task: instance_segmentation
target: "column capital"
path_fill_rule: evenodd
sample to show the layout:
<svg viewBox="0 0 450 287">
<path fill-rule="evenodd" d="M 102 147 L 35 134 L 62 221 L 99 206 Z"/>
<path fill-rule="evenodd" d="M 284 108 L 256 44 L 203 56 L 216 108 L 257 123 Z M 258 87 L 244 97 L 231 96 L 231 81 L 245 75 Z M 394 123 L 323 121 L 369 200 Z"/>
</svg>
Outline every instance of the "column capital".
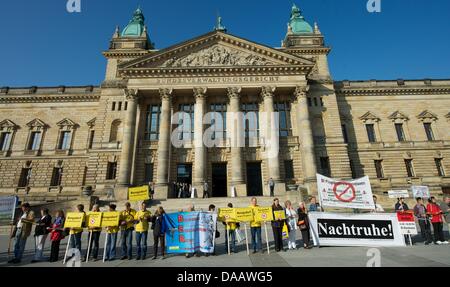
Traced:
<svg viewBox="0 0 450 287">
<path fill-rule="evenodd" d="M 207 88 L 203 87 L 194 87 L 193 90 L 194 95 L 195 99 L 202 99 L 206 98 L 206 96 Z"/>
<path fill-rule="evenodd" d="M 130 101 L 137 101 L 138 99 L 139 90 L 137 89 L 124 89 L 124 94 L 127 100 Z"/>
<path fill-rule="evenodd" d="M 297 99 L 298 98 L 306 97 L 308 92 L 310 88 L 310 86 L 308 85 L 306 86 L 296 86 L 294 93 L 294 95 Z"/>
<path fill-rule="evenodd" d="M 159 91 L 160 96 L 161 100 L 170 100 L 173 90 L 174 89 L 168 88 L 160 88 Z"/>
<path fill-rule="evenodd" d="M 242 88 L 240 87 L 228 87 L 227 90 L 228 97 L 231 99 L 234 98 L 239 98 L 240 96 L 240 92 L 241 94 Z"/>
<path fill-rule="evenodd" d="M 261 89 L 261 94 L 262 98 L 266 98 L 268 97 L 272 98 L 276 89 L 276 87 L 272 86 L 263 86 Z"/>
</svg>

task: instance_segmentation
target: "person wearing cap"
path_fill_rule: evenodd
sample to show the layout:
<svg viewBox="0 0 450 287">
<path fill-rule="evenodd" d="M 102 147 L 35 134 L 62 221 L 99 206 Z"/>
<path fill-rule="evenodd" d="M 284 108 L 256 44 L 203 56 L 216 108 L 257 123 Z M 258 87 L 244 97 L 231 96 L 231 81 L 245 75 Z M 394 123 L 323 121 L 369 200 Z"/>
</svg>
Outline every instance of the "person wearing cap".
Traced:
<svg viewBox="0 0 450 287">
<path fill-rule="evenodd" d="M 105 261 L 111 261 L 115 260 L 116 256 L 117 235 L 119 231 L 119 226 L 115 226 L 117 227 L 106 227 L 106 232 L 107 234 L 106 239 L 107 241 L 106 246 L 106 250 Z M 109 212 L 115 212 L 116 210 L 116 205 L 114 204 L 110 204 L 109 207 Z"/>
<path fill-rule="evenodd" d="M 27 203 L 23 203 L 21 206 L 22 213 L 18 220 L 15 228 L 16 228 L 14 239 L 15 239 L 14 248 L 14 258 L 7 263 L 17 264 L 20 263 L 23 256 L 24 251 L 27 239 L 30 235 L 32 230 L 32 226 L 34 222 L 35 218 L 34 212 L 31 210 L 31 206 Z"/>
<path fill-rule="evenodd" d="M 131 208 L 131 204 L 128 201 L 125 205 L 125 210 L 121 212 L 120 217 L 121 241 L 121 250 L 122 252 L 120 260 L 124 260 L 126 259 L 131 260 L 132 258 L 132 245 L 134 225 L 135 218 L 136 212 L 135 210 Z"/>
</svg>

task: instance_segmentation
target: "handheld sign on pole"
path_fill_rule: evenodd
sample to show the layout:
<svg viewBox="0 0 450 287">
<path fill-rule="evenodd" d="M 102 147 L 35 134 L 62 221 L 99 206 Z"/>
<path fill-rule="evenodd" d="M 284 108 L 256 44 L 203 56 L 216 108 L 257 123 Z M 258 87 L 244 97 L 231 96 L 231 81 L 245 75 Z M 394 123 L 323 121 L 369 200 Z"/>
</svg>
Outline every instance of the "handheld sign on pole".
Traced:
<svg viewBox="0 0 450 287">
<path fill-rule="evenodd" d="M 247 223 L 244 223 L 245 238 L 247 251 L 247 255 L 250 255 L 249 248 L 248 240 L 247 229 Z"/>
<path fill-rule="evenodd" d="M 389 190 L 388 193 L 388 197 L 391 198 L 409 198 L 409 194 L 408 190 Z"/>
<path fill-rule="evenodd" d="M 246 241 L 247 255 L 250 255 L 248 239 L 247 226 L 247 222 L 250 222 L 254 220 L 253 211 L 253 209 L 251 208 L 235 208 L 235 210 L 236 220 L 239 222 L 244 222 L 245 239 Z"/>
<path fill-rule="evenodd" d="M 103 212 L 102 215 L 102 220 L 101 227 L 109 228 L 110 227 L 115 227 L 119 226 L 120 214 L 120 212 L 114 211 L 110 212 Z M 108 234 L 106 234 L 105 244 L 104 249 L 103 258 L 103 262 L 105 262 L 106 254 L 106 249 L 108 241 Z"/>
<path fill-rule="evenodd" d="M 414 198 L 419 198 L 417 197 L 426 198 L 430 198 L 430 194 L 428 186 L 413 186 L 415 185 L 411 186 L 412 193 Z"/>
<path fill-rule="evenodd" d="M 78 228 L 82 228 L 84 217 L 84 213 L 80 212 L 68 212 L 64 224 L 64 228 L 71 228 L 69 229 Z M 71 240 L 72 234 L 70 234 L 69 237 L 64 257 L 63 264 L 65 264 L 66 263 L 67 255 L 69 248 L 69 247 Z"/>
<path fill-rule="evenodd" d="M 143 186 L 128 188 L 128 200 L 134 202 L 140 201 L 144 201 L 150 199 L 149 193 L 149 189 L 148 185 Z"/>
<path fill-rule="evenodd" d="M 106 233 L 105 243 L 104 247 L 103 258 L 103 263 L 104 263 L 106 258 L 106 254 L 107 250 L 106 250 L 108 242 L 108 233 Z"/>
<path fill-rule="evenodd" d="M 412 211 L 407 211 L 401 212 L 403 211 L 398 211 L 397 213 L 398 223 L 399 221 L 400 230 L 403 235 L 409 235 L 409 236 L 418 234 L 417 226 L 416 226 L 414 214 Z"/>
<path fill-rule="evenodd" d="M 267 221 L 271 221 L 273 220 L 273 216 L 272 207 L 255 207 L 254 210 L 254 220 L 256 221 L 263 222 L 264 226 L 266 239 L 267 249 L 268 254 L 270 254 L 270 249 L 268 235 L 267 227 L 266 223 Z"/>
<path fill-rule="evenodd" d="M 86 262 L 88 262 L 89 261 L 90 253 L 91 248 L 93 231 L 92 228 L 96 228 L 101 227 L 101 223 L 102 213 L 100 212 L 88 212 L 87 215 L 87 220 L 89 229 L 89 237 L 87 253 L 86 258 Z"/>
<path fill-rule="evenodd" d="M 218 213 L 218 217 L 219 221 L 226 222 L 235 222 L 237 221 L 236 217 L 235 210 L 234 208 L 220 208 Z"/>
</svg>

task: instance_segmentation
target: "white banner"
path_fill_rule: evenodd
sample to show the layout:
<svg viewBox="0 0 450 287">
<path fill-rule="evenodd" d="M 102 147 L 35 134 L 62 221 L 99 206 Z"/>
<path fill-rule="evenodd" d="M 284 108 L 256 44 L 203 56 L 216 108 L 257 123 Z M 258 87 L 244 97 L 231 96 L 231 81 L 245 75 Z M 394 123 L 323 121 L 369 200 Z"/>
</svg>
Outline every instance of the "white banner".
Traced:
<svg viewBox="0 0 450 287">
<path fill-rule="evenodd" d="M 417 197 L 425 198 L 429 198 L 430 196 L 430 194 L 428 186 L 411 186 L 412 193 L 414 198 L 419 198 Z"/>
<path fill-rule="evenodd" d="M 388 193 L 389 198 L 409 198 L 409 194 L 408 190 L 389 190 Z"/>
<path fill-rule="evenodd" d="M 347 181 L 330 178 L 317 174 L 317 181 L 319 198 L 322 206 L 347 208 L 366 209 L 374 210 L 374 203 L 369 178 L 368 176 L 358 179 Z"/>
<path fill-rule="evenodd" d="M 404 236 L 402 234 L 396 214 L 369 213 L 367 214 L 344 214 L 317 212 L 312 212 L 308 214 L 310 222 L 311 233 L 316 246 L 368 246 L 372 247 L 385 246 L 405 246 Z"/>
<path fill-rule="evenodd" d="M 0 197 L 0 222 L 4 223 L 8 223 L 14 220 L 14 214 L 17 203 L 17 197 L 13 196 L 10 196 L 6 197 Z"/>
</svg>

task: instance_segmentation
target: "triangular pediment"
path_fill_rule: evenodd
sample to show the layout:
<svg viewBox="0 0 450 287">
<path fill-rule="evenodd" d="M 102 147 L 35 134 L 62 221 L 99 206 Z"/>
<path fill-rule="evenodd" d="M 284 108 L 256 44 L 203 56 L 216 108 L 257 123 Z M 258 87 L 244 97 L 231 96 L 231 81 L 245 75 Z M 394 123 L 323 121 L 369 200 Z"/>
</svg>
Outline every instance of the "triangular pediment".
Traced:
<svg viewBox="0 0 450 287">
<path fill-rule="evenodd" d="M 389 119 L 394 120 L 400 119 L 401 120 L 408 120 L 408 117 L 406 115 L 399 111 L 397 111 L 395 112 L 388 117 Z"/>
<path fill-rule="evenodd" d="M 376 115 L 369 111 L 364 114 L 364 115 L 360 117 L 360 120 L 365 121 L 371 120 L 374 121 L 379 121 L 380 119 L 380 118 L 376 116 Z"/>
<path fill-rule="evenodd" d="M 66 118 L 62 120 L 57 123 L 57 126 L 62 127 L 73 127 L 77 125 L 76 123 L 71 120 L 67 118 Z"/>
<path fill-rule="evenodd" d="M 222 32 L 215 31 L 196 38 L 125 63 L 119 64 L 119 74 L 124 77 L 149 70 L 153 73 L 163 70 L 181 70 L 186 69 L 190 70 L 201 69 L 207 72 L 208 69 L 235 68 L 246 68 L 261 69 L 273 67 L 294 67 L 306 74 L 313 68 L 314 64 L 312 61 L 293 55 Z"/>
<path fill-rule="evenodd" d="M 8 119 L 1 121 L 0 124 L 0 129 L 4 129 L 5 128 L 9 129 L 11 128 L 15 128 L 18 126 L 15 123 Z"/>
<path fill-rule="evenodd" d="M 434 114 L 426 110 L 424 111 L 417 116 L 420 119 L 431 119 L 435 120 L 437 119 L 437 115 Z"/>
<path fill-rule="evenodd" d="M 36 118 L 36 119 L 33 120 L 28 123 L 27 124 L 28 127 L 32 128 L 36 127 L 40 127 L 42 128 L 47 127 L 47 124 L 45 123 L 41 120 Z"/>
<path fill-rule="evenodd" d="M 87 122 L 87 125 L 92 128 L 93 127 L 95 126 L 96 121 L 96 117 Z"/>
</svg>

